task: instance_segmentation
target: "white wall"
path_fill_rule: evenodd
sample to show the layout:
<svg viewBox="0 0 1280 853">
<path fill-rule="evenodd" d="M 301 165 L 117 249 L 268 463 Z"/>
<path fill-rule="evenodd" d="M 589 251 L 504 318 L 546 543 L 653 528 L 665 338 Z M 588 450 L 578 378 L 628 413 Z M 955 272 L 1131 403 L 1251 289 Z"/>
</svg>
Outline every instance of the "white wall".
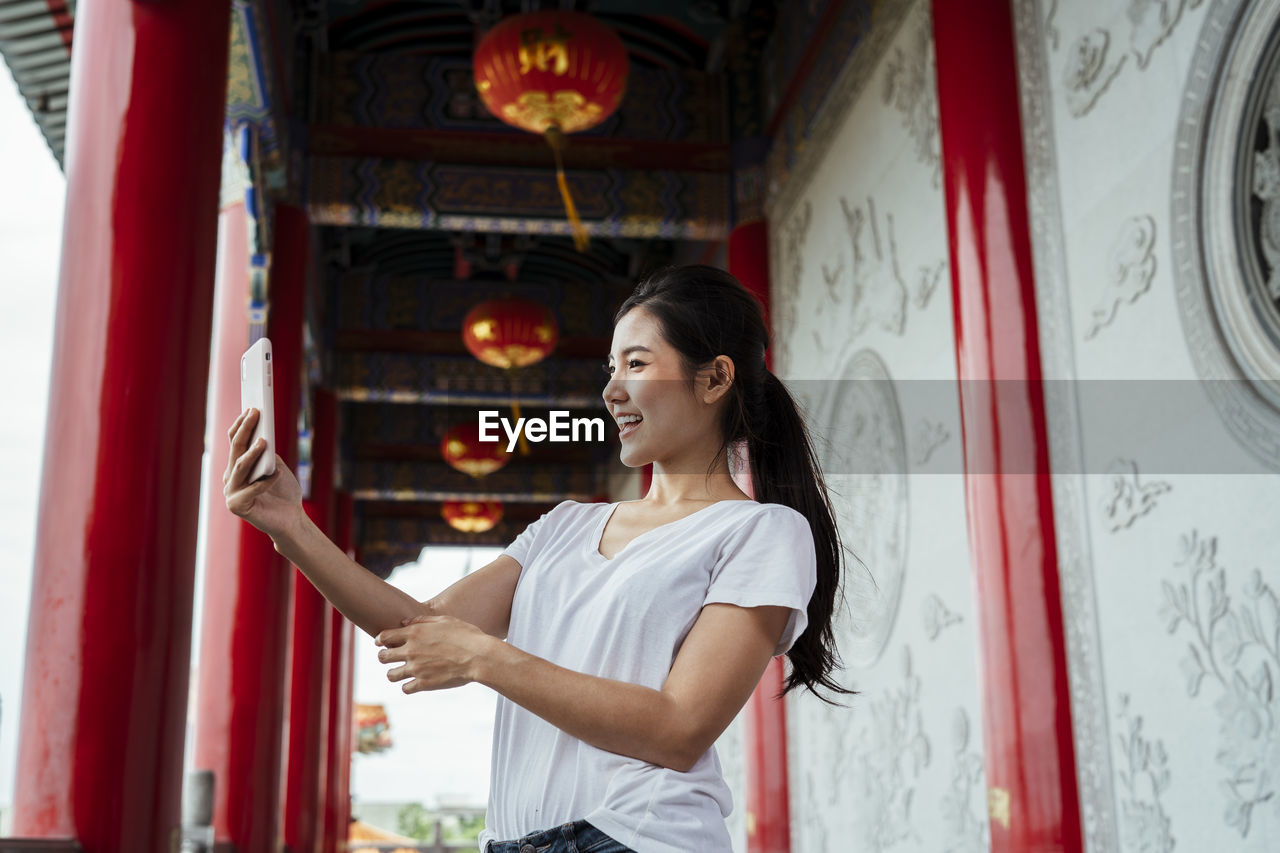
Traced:
<svg viewBox="0 0 1280 853">
<path fill-rule="evenodd" d="M 1056 477 L 1055 502 L 1068 631 L 1079 772 L 1090 850 L 1280 850 L 1280 697 L 1273 685 L 1280 672 L 1280 621 L 1274 591 L 1280 583 L 1280 540 L 1271 511 L 1280 495 L 1277 478 L 1212 472 L 1268 469 L 1232 436 L 1206 397 L 1188 414 L 1153 407 L 1121 433 L 1104 428 L 1100 389 L 1115 380 L 1192 380 L 1202 373 L 1205 322 L 1179 301 L 1205 284 L 1178 262 L 1197 223 L 1178 220 L 1180 190 L 1200 185 L 1179 149 L 1179 121 L 1204 80 L 1192 69 L 1231 12 L 1261 4 L 1191 0 L 1146 3 L 1025 1 L 1016 3 L 1025 133 L 1043 353 L 1047 375 L 1074 381 L 1050 412 Z M 1169 437 L 1181 442 L 1187 465 L 1161 448 Z M 1188 595 L 1186 618 L 1176 618 L 1174 605 Z M 1265 635 L 1265 644 L 1248 636 L 1251 620 Z M 1189 473 L 1197 456 L 1209 473 Z M 1197 402 L 1189 392 L 1175 401 Z"/>
<path fill-rule="evenodd" d="M 787 696 L 793 850 L 985 850 L 988 846 L 982 762 L 978 664 L 959 447 L 958 413 L 944 205 L 941 187 L 933 52 L 927 0 L 885 8 L 858 49 L 865 68 L 851 62 L 831 92 L 801 162 L 771 199 L 769 209 L 776 372 L 807 401 L 846 546 L 867 566 L 848 560 L 847 607 L 837 613 L 838 649 L 849 667 L 836 680 L 863 693 L 840 699 L 848 708 L 833 708 L 807 693 Z"/>
</svg>

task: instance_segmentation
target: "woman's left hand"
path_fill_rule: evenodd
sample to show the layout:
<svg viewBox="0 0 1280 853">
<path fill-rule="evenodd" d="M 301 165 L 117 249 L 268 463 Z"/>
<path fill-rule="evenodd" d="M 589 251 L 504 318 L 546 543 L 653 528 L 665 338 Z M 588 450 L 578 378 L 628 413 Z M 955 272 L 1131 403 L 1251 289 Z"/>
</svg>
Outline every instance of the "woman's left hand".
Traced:
<svg viewBox="0 0 1280 853">
<path fill-rule="evenodd" d="M 404 622 L 404 627 L 381 631 L 374 641 L 382 647 L 377 654 L 382 663 L 402 662 L 401 666 L 388 670 L 387 677 L 392 682 L 413 679 L 401 686 L 404 693 L 459 687 L 474 681 L 474 664 L 484 652 L 484 643 L 492 638 L 475 625 L 448 615 L 416 616 Z"/>
</svg>

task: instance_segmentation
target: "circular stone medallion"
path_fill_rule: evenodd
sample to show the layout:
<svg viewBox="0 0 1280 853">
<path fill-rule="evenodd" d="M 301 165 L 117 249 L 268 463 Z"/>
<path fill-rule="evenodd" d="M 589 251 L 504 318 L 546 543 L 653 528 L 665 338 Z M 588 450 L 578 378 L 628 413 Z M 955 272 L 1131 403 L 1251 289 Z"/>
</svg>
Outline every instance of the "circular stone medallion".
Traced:
<svg viewBox="0 0 1280 853">
<path fill-rule="evenodd" d="M 1280 4 L 1258 0 L 1248 3 L 1217 3 L 1209 10 L 1192 60 L 1175 140 L 1171 217 L 1177 299 L 1186 340 L 1197 371 L 1227 428 L 1245 449 L 1273 470 L 1280 470 Z"/>
<path fill-rule="evenodd" d="M 905 566 L 908 518 L 906 445 L 901 412 L 894 386 L 883 360 L 869 348 L 853 354 L 826 396 L 824 426 L 819 454 L 845 552 L 845 616 L 842 620 L 852 638 L 842 637 L 839 654 L 849 666 L 868 667 L 875 663 L 887 643 L 899 609 Z"/>
</svg>

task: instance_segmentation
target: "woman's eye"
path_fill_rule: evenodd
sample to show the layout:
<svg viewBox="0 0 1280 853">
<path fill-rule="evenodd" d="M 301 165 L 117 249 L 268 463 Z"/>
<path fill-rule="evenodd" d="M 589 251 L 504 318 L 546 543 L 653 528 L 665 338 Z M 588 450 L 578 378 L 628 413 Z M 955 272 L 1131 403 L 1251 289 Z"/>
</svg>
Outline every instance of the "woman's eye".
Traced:
<svg viewBox="0 0 1280 853">
<path fill-rule="evenodd" d="M 602 369 L 606 375 L 612 376 L 613 372 L 613 365 L 607 364 L 602 365 Z M 646 364 L 635 359 L 627 360 L 628 367 L 644 366 Z"/>
</svg>

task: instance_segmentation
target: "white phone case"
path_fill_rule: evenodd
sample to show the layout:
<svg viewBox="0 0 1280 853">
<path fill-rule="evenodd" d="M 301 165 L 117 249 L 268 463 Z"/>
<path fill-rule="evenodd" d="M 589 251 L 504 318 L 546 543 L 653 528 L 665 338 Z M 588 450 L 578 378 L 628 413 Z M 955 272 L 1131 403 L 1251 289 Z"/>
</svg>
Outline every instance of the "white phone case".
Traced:
<svg viewBox="0 0 1280 853">
<path fill-rule="evenodd" d="M 260 437 L 266 437 L 267 445 L 259 456 L 249 477 L 249 483 L 273 475 L 275 471 L 275 435 L 273 393 L 273 373 L 272 350 L 270 340 L 264 337 L 253 344 L 242 356 L 240 368 L 241 376 L 241 413 L 251 407 L 261 412 L 249 445 L 253 446 Z"/>
</svg>

